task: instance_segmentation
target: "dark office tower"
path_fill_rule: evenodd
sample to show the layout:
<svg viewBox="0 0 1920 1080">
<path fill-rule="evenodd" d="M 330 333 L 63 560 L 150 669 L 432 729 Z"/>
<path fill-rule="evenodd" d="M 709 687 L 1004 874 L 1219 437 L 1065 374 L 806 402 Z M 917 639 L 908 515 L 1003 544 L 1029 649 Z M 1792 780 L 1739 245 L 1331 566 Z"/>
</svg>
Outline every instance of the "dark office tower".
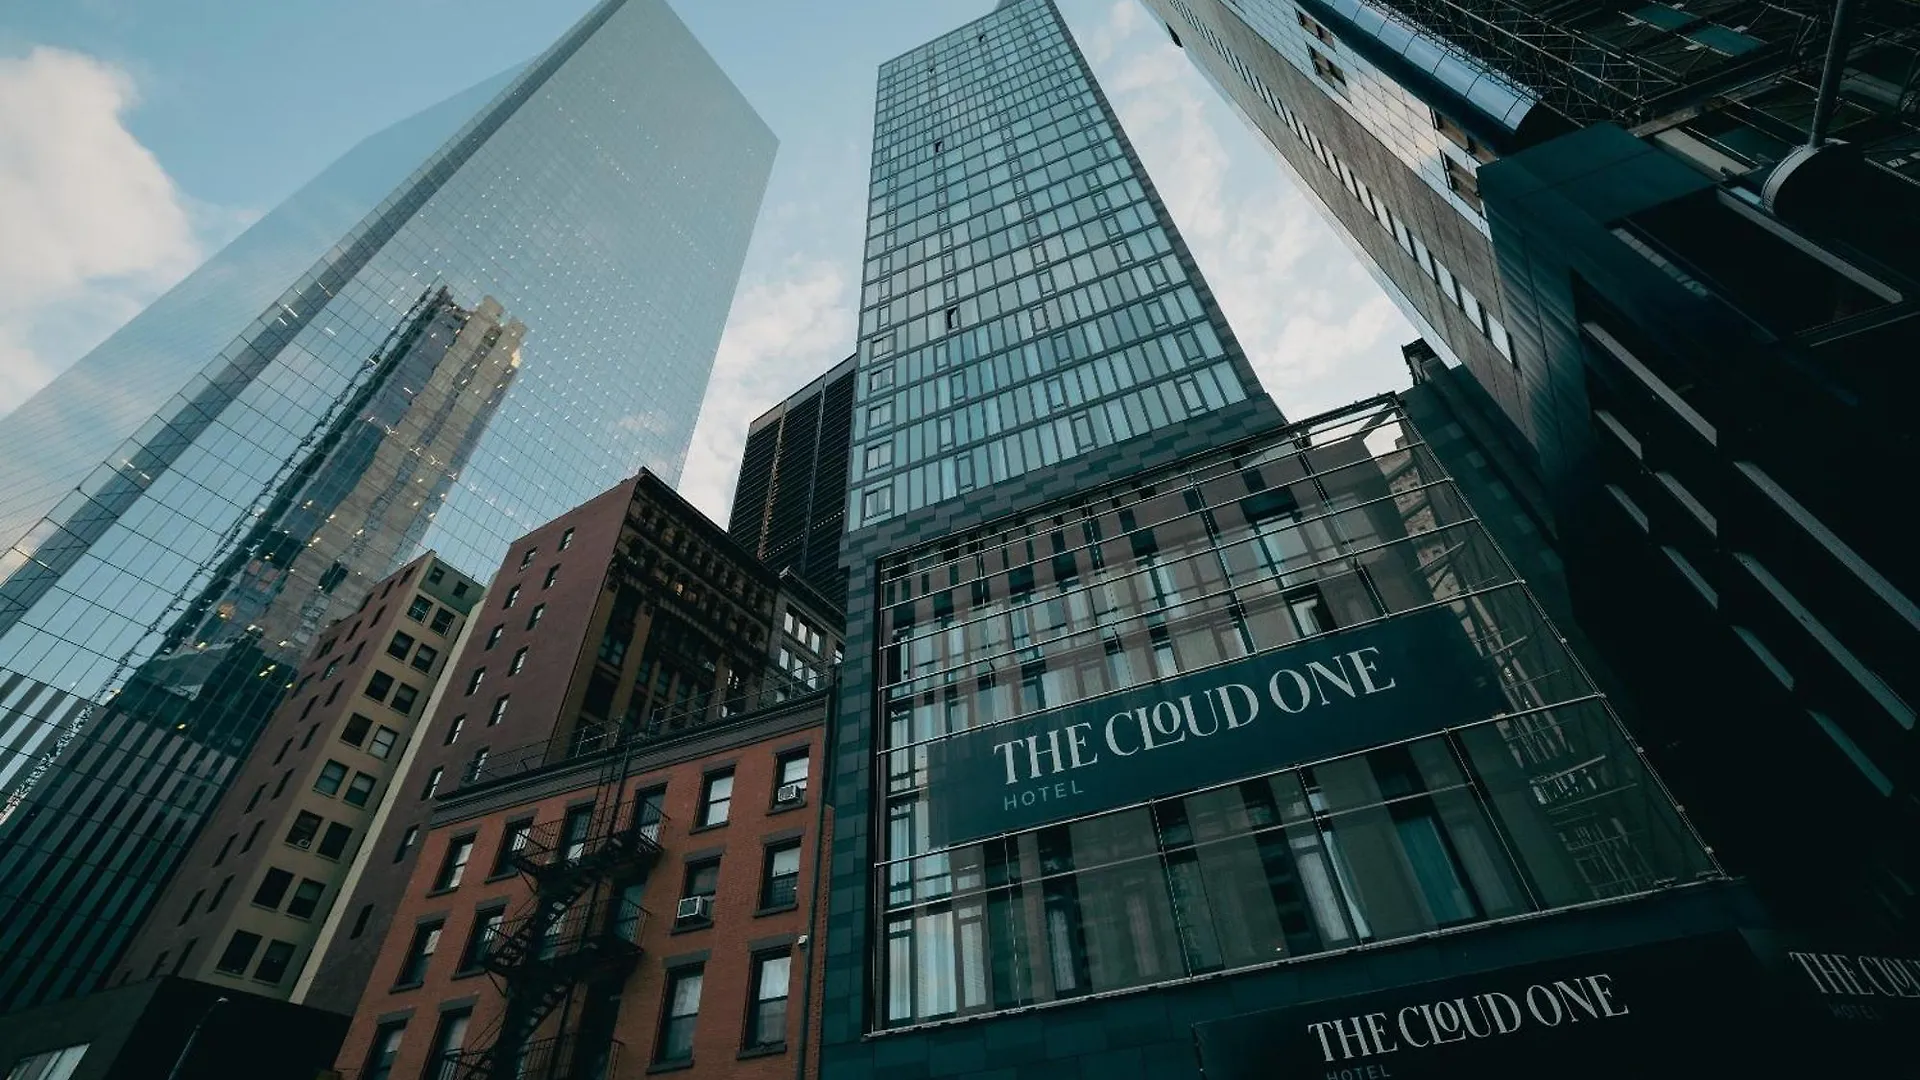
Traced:
<svg viewBox="0 0 1920 1080">
<path fill-rule="evenodd" d="M 326 625 L 356 608 L 370 587 L 430 548 L 454 566 L 492 566 L 512 538 L 642 467 L 677 477 L 771 162 L 773 137 L 662 0 L 605 0 L 541 57 L 362 143 L 0 424 L 0 807 L 0 1010 L 65 996 L 94 986 L 111 966 Z"/>
<path fill-rule="evenodd" d="M 777 573 L 789 571 L 803 578 L 840 611 L 846 603 L 846 573 L 840 565 L 840 546 L 845 527 L 845 500 L 857 357 L 850 357 L 754 421 L 748 433 L 728 528 L 729 535 Z"/>
<path fill-rule="evenodd" d="M 1281 151 L 1449 359 L 1463 360 L 1529 442 L 1581 625 L 1638 700 L 1638 732 L 1729 863 L 1799 922 L 1912 930 L 1920 909 L 1915 703 L 1920 700 L 1920 575 L 1880 485 L 1919 467 L 1906 406 L 1920 386 L 1898 357 L 1920 355 L 1920 133 L 1913 104 L 1920 12 L 1913 4 L 1784 0 L 1632 5 L 1472 0 L 1149 0 L 1196 62 Z M 1785 814 L 1758 776 L 1784 776 L 1817 815 Z"/>
</svg>

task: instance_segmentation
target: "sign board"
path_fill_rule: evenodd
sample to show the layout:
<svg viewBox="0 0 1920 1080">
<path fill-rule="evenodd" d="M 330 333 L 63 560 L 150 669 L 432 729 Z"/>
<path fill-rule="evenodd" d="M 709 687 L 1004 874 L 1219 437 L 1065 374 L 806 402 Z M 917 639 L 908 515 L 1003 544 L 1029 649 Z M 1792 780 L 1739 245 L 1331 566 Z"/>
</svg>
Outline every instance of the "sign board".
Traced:
<svg viewBox="0 0 1920 1080">
<path fill-rule="evenodd" d="M 1409 614 L 1007 723 L 972 729 L 927 746 L 933 844 L 954 844 L 1269 772 L 1487 718 L 1506 708 L 1491 667 L 1471 647 L 1455 615 L 1443 608 Z"/>
</svg>

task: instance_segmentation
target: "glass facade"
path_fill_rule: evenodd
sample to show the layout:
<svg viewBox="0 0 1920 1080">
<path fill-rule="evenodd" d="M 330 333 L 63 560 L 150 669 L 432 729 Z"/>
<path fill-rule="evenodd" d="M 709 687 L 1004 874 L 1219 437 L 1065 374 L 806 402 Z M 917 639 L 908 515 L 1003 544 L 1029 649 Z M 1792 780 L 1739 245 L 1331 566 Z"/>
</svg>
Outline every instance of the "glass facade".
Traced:
<svg viewBox="0 0 1920 1080">
<path fill-rule="evenodd" d="M 0 560 L 0 942 L 0 1009 L 88 990 L 104 975 L 324 627 L 359 606 L 367 588 L 425 548 L 466 569 L 494 565 L 510 540 L 645 467 L 670 480 L 679 474 L 770 167 L 775 139 L 663 0 L 605 0 L 540 58 L 363 144 L 0 425 L 0 447 L 33 446 L 31 465 L 12 453 L 0 471 L 0 517 L 11 545 Z"/>
<path fill-rule="evenodd" d="M 881 66 L 879 81 L 847 524 L 856 531 L 1262 395 L 1260 389 L 1058 14 L 1048 0 L 1019 0 Z"/>
<path fill-rule="evenodd" d="M 878 632 L 875 856 L 872 868 L 874 1027 L 895 1027 L 1182 979 L 1637 894 L 1716 872 L 1714 865 L 1565 646 L 1394 400 L 1370 402 L 1225 450 L 882 558 L 874 610 Z M 1435 718 L 1417 737 L 1269 769 L 1250 767 L 1244 779 L 1101 810 L 1062 811 L 1056 823 L 948 846 L 935 843 L 941 799 L 998 800 L 1002 795 L 942 786 L 940 745 L 988 726 L 1063 709 L 1260 654 L 1301 655 L 1331 633 L 1426 620 L 1499 701 L 1484 714 L 1456 723 L 1446 702 L 1409 700 Z"/>
</svg>

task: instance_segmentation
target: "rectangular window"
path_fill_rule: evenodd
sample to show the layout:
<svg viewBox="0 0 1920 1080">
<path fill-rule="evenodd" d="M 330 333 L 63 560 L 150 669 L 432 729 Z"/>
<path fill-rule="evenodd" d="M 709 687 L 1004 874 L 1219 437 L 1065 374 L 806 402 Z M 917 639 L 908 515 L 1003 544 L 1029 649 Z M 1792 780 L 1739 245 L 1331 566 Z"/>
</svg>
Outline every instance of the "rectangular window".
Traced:
<svg viewBox="0 0 1920 1080">
<path fill-rule="evenodd" d="M 1344 93 L 1347 87 L 1344 71 L 1336 64 L 1316 49 L 1309 46 L 1309 52 L 1314 70 L 1326 82 L 1338 90 Z"/>
<path fill-rule="evenodd" d="M 558 550 L 563 551 L 567 550 L 570 546 L 575 533 L 575 529 L 570 527 L 563 532 L 558 544 Z"/>
<path fill-rule="evenodd" d="M 420 796 L 421 801 L 432 798 L 436 794 L 438 786 L 444 774 L 444 767 L 435 766 L 429 773 Z"/>
<path fill-rule="evenodd" d="M 510 662 L 507 674 L 511 676 L 518 674 L 524 667 L 528 654 L 529 648 L 524 646 L 516 651 Z"/>
<path fill-rule="evenodd" d="M 343 798 L 346 803 L 358 807 L 366 807 L 376 786 L 376 778 L 368 774 L 356 772 L 348 786 Z"/>
<path fill-rule="evenodd" d="M 756 957 L 753 962 L 752 982 L 745 1042 L 746 1049 L 763 1049 L 783 1046 L 786 1040 L 787 1013 L 790 973 L 790 956 L 781 954 Z"/>
<path fill-rule="evenodd" d="M 437 634 L 445 636 L 450 629 L 455 614 L 450 609 L 440 608 L 434 615 L 429 628 Z"/>
<path fill-rule="evenodd" d="M 397 742 L 398 732 L 383 725 L 375 730 L 371 742 L 367 748 L 369 753 L 377 758 L 384 760 L 389 757 Z"/>
<path fill-rule="evenodd" d="M 395 851 L 393 862 L 398 863 L 404 859 L 417 839 L 420 831 L 419 826 L 415 825 L 406 829 Z"/>
<path fill-rule="evenodd" d="M 868 377 L 869 390 L 878 390 L 887 388 L 893 385 L 894 377 L 894 368 L 892 364 L 888 364 L 876 368 L 870 371 Z"/>
<path fill-rule="evenodd" d="M 250 850 L 264 825 L 264 821 L 256 821 L 242 845 L 239 851 L 243 854 Z"/>
<path fill-rule="evenodd" d="M 434 606 L 431 600 L 424 596 L 416 596 L 410 603 L 407 613 L 408 618 L 416 622 L 423 622 L 432 610 Z"/>
<path fill-rule="evenodd" d="M 710 775 L 706 778 L 699 817 L 699 826 L 709 826 L 723 824 L 729 819 L 731 795 L 734 778 L 731 771 Z"/>
<path fill-rule="evenodd" d="M 337 795 L 348 774 L 348 768 L 340 762 L 329 759 L 324 765 L 314 785 L 314 790 L 329 797 Z"/>
<path fill-rule="evenodd" d="M 396 631 L 393 636 L 387 648 L 387 655 L 397 659 L 406 659 L 415 642 L 414 638 L 403 632 Z"/>
<path fill-rule="evenodd" d="M 661 1063 L 691 1062 L 693 1057 L 693 1039 L 703 980 L 703 968 L 696 966 L 670 971 L 661 1033 L 658 1043 L 657 1061 Z"/>
<path fill-rule="evenodd" d="M 533 630 L 540 623 L 547 605 L 543 603 L 534 606 L 529 613 L 526 625 L 527 630 Z"/>
<path fill-rule="evenodd" d="M 495 942 L 502 933 L 506 911 L 504 907 L 476 912 L 474 924 L 462 953 L 459 971 L 464 973 L 482 969 L 491 953 Z"/>
<path fill-rule="evenodd" d="M 519 569 L 524 569 L 528 567 L 536 556 L 538 548 L 530 548 L 524 552 L 519 564 Z"/>
<path fill-rule="evenodd" d="M 261 936 L 242 930 L 236 930 L 216 964 L 216 970 L 228 974 L 244 975 L 254 954 L 262 942 Z"/>
<path fill-rule="evenodd" d="M 341 741 L 356 747 L 362 746 L 373 725 L 372 719 L 356 713 L 351 715 L 348 721 L 344 726 L 340 737 Z"/>
<path fill-rule="evenodd" d="M 864 496 L 863 509 L 863 515 L 868 519 L 891 512 L 892 494 L 891 486 L 881 486 L 867 491 Z"/>
<path fill-rule="evenodd" d="M 392 689 L 395 680 L 390 674 L 383 672 L 375 672 L 370 679 L 364 692 L 366 696 L 376 701 L 385 701 Z"/>
<path fill-rule="evenodd" d="M 1478 189 L 1477 177 L 1472 171 L 1449 156 L 1441 155 L 1449 189 L 1452 191 L 1477 212 L 1483 212 L 1483 205 Z"/>
<path fill-rule="evenodd" d="M 318 854 L 327 858 L 337 860 L 343 855 L 350 839 L 352 831 L 349 827 L 337 822 L 329 822 L 317 850 Z"/>
<path fill-rule="evenodd" d="M 395 689 L 392 699 L 389 703 L 390 708 L 403 715 L 409 715 L 413 706 L 417 702 L 419 692 L 417 688 L 406 684 L 401 684 Z"/>
<path fill-rule="evenodd" d="M 283 869 L 270 867 L 265 874 L 252 900 L 254 904 L 277 910 L 294 880 L 294 875 Z"/>
<path fill-rule="evenodd" d="M 484 681 L 486 668 L 482 666 L 474 669 L 470 674 L 465 691 L 465 696 L 471 696 L 478 690 Z"/>
<path fill-rule="evenodd" d="M 444 925 L 443 919 L 417 925 L 395 983 L 395 988 L 416 985 L 423 982 L 432 958 L 437 948 Z"/>
<path fill-rule="evenodd" d="M 446 734 L 443 739 L 443 745 L 454 745 L 464 728 L 465 714 L 454 716 L 448 727 Z"/>
<path fill-rule="evenodd" d="M 521 587 L 518 585 L 514 585 L 506 592 L 501 609 L 509 609 L 513 607 L 517 601 Z"/>
<path fill-rule="evenodd" d="M 686 877 L 680 904 L 676 907 L 676 924 L 704 924 L 712 921 L 712 902 L 717 891 L 720 860 L 716 858 L 692 863 L 687 866 Z"/>
<path fill-rule="evenodd" d="M 403 1019 L 382 1024 L 378 1027 L 373 1038 L 362 1074 L 363 1080 L 392 1080 L 393 1065 L 398 1055 L 407 1021 Z"/>
<path fill-rule="evenodd" d="M 506 826 L 490 872 L 490 877 L 499 877 L 511 873 L 513 869 L 513 857 L 526 847 L 533 823 L 531 818 L 509 822 Z"/>
<path fill-rule="evenodd" d="M 494 703 L 487 722 L 487 726 L 495 726 L 502 722 L 507 712 L 510 700 L 510 695 L 501 695 Z"/>
<path fill-rule="evenodd" d="M 317 835 L 323 820 L 317 815 L 307 811 L 299 811 L 286 837 L 286 842 L 300 849 L 308 849 Z"/>
<path fill-rule="evenodd" d="M 542 589 L 549 589 L 556 582 L 559 566 L 550 567 L 543 580 Z"/>
<path fill-rule="evenodd" d="M 268 944 L 253 975 L 255 979 L 277 986 L 285 976 L 296 948 L 293 943 L 275 940 Z"/>
<path fill-rule="evenodd" d="M 889 401 L 870 407 L 868 411 L 867 422 L 869 428 L 884 427 L 892 422 L 892 405 Z"/>
<path fill-rule="evenodd" d="M 68 1080 L 76 1074 L 78 1066 L 91 1044 L 83 1043 L 57 1049 L 40 1052 L 21 1058 L 14 1062 L 6 1080 Z"/>
<path fill-rule="evenodd" d="M 438 656 L 437 650 L 428 645 L 420 645 L 415 652 L 410 664 L 413 669 L 423 672 L 430 672 Z"/>
<path fill-rule="evenodd" d="M 323 882 L 304 877 L 294 891 L 293 896 L 286 909 L 287 915 L 308 920 L 314 914 L 325 891 L 325 886 Z"/>
<path fill-rule="evenodd" d="M 452 1080 L 457 1075 L 461 1050 L 471 1017 L 471 1008 L 443 1012 L 440 1017 L 427 1065 L 427 1072 L 424 1080 Z"/>
<path fill-rule="evenodd" d="M 869 471 L 886 467 L 892 460 L 892 442 L 883 442 L 869 446 L 866 451 L 866 467 Z"/>
<path fill-rule="evenodd" d="M 490 650 L 495 647 L 503 635 L 504 629 L 504 624 L 498 624 L 489 631 L 483 650 Z"/>
<path fill-rule="evenodd" d="M 762 910 L 791 907 L 797 904 L 797 894 L 800 872 L 801 845 L 797 841 L 767 849 L 760 901 Z"/>
<path fill-rule="evenodd" d="M 434 880 L 433 891 L 437 892 L 457 888 L 461 882 L 475 842 L 475 836 L 468 834 L 451 840 L 440 868 Z"/>
</svg>

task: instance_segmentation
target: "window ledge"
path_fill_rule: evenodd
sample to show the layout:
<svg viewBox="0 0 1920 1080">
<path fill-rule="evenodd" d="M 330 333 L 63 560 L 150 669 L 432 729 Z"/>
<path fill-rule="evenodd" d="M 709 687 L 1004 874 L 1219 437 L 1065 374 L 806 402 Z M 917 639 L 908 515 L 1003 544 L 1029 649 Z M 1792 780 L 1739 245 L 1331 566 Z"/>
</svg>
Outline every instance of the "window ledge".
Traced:
<svg viewBox="0 0 1920 1080">
<path fill-rule="evenodd" d="M 648 1075 L 688 1070 L 692 1068 L 694 1064 L 692 1058 L 684 1061 L 664 1062 L 656 1063 L 648 1067 L 646 1071 Z"/>
<path fill-rule="evenodd" d="M 726 821 L 724 821 L 700 825 L 692 826 L 688 831 L 689 835 L 725 828 L 730 823 Z"/>
<path fill-rule="evenodd" d="M 797 911 L 800 905 L 796 902 L 787 904 L 760 908 L 753 913 L 755 918 Z"/>
<path fill-rule="evenodd" d="M 483 883 L 489 884 L 518 876 L 515 870 L 509 868 L 491 874 L 483 879 Z"/>
<path fill-rule="evenodd" d="M 469 968 L 464 968 L 456 971 L 449 977 L 453 982 L 487 974 L 486 968 L 482 965 Z"/>
<path fill-rule="evenodd" d="M 710 919 L 703 920 L 690 920 L 683 922 L 677 921 L 670 931 L 670 935 L 677 935 L 707 930 L 713 928 L 714 922 Z"/>
<path fill-rule="evenodd" d="M 415 980 L 406 982 L 397 982 L 391 986 L 390 992 L 400 992 L 418 989 L 424 985 L 424 980 Z"/>
<path fill-rule="evenodd" d="M 451 894 L 457 891 L 459 886 L 455 885 L 443 888 L 433 889 L 424 894 L 424 898 L 432 898 Z"/>
<path fill-rule="evenodd" d="M 747 1048 L 740 1050 L 736 1057 L 740 1060 L 746 1060 L 783 1054 L 787 1051 L 787 1044 L 783 1041 L 765 1046 Z"/>
<path fill-rule="evenodd" d="M 804 798 L 793 803 L 781 804 L 774 804 L 767 812 L 767 816 L 771 816 L 796 811 L 806 808 L 810 803 Z"/>
</svg>

